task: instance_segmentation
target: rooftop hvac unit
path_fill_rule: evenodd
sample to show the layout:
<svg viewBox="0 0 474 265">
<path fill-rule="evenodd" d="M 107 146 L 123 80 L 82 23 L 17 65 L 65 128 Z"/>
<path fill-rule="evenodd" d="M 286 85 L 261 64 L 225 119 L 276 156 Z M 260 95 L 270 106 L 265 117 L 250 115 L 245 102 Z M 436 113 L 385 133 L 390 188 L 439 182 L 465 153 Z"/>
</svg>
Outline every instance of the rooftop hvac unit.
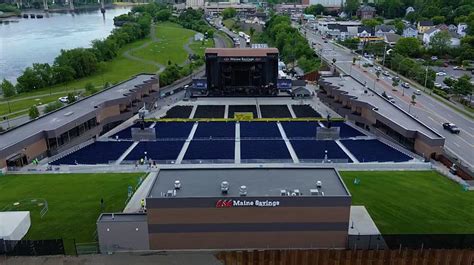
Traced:
<svg viewBox="0 0 474 265">
<path fill-rule="evenodd" d="M 319 190 L 317 189 L 310 189 L 310 194 L 313 195 L 319 195 Z"/>
<path fill-rule="evenodd" d="M 316 183 L 316 187 L 319 189 L 323 188 L 322 187 L 322 182 L 318 180 Z"/>
<path fill-rule="evenodd" d="M 225 181 L 222 181 L 221 184 L 221 193 L 223 194 L 227 194 L 229 189 L 229 182 Z"/>
<path fill-rule="evenodd" d="M 172 197 L 174 192 L 174 190 L 168 190 L 166 194 L 167 197 Z"/>
<path fill-rule="evenodd" d="M 174 188 L 175 190 L 179 190 L 181 187 L 181 182 L 179 180 L 175 180 L 174 184 Z"/>
<path fill-rule="evenodd" d="M 240 188 L 239 192 L 240 196 L 246 196 L 247 194 L 247 187 L 245 185 L 241 185 L 243 186 L 240 186 Z"/>
<path fill-rule="evenodd" d="M 293 196 L 300 196 L 301 194 L 299 189 L 297 189 L 293 190 L 294 191 L 290 194 Z"/>
<path fill-rule="evenodd" d="M 284 189 L 280 190 L 281 197 L 282 196 L 287 196 L 287 191 Z"/>
</svg>

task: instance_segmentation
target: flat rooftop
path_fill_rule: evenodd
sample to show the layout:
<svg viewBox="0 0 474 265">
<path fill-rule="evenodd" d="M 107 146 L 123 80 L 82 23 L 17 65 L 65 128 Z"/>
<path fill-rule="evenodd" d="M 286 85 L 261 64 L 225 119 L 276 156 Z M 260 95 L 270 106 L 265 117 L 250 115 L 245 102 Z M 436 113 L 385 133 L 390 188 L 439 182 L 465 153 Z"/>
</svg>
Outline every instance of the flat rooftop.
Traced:
<svg viewBox="0 0 474 265">
<path fill-rule="evenodd" d="M 241 57 L 263 57 L 268 55 L 269 54 L 274 54 L 279 52 L 277 48 L 257 48 L 259 49 L 251 48 L 207 48 L 205 51 L 206 54 L 217 54 L 217 56 L 222 57 L 234 57 L 232 56 Z"/>
<path fill-rule="evenodd" d="M 312 196 L 309 189 L 316 189 L 316 182 L 319 180 L 323 183 L 319 193 L 324 192 L 324 196 L 351 196 L 334 168 L 226 168 L 222 169 L 161 169 L 158 173 L 157 177 L 150 190 L 148 197 L 162 197 L 169 190 L 173 190 L 175 180 L 181 181 L 181 189 L 177 190 L 176 197 L 222 197 L 220 186 L 222 181 L 228 181 L 230 186 L 227 197 L 239 197 L 239 188 L 244 184 L 247 188 L 247 197 L 274 197 L 279 196 L 282 189 L 290 190 L 299 189 L 303 196 Z"/>
<path fill-rule="evenodd" d="M 121 222 L 140 221 L 146 221 L 148 216 L 144 213 L 104 213 L 99 216 L 98 221 L 99 222 Z"/>
<path fill-rule="evenodd" d="M 442 137 L 417 120 L 398 108 L 397 106 L 384 99 L 383 97 L 368 90 L 368 93 L 364 93 L 365 89 L 363 85 L 351 78 L 346 76 L 342 79 L 339 77 L 324 77 L 323 81 L 327 82 L 337 87 L 342 91 L 346 91 L 349 95 L 357 97 L 358 102 L 359 101 L 365 102 L 379 109 L 376 111 L 381 115 L 393 121 L 402 127 L 408 130 L 418 131 L 431 138 L 442 138 Z"/>
<path fill-rule="evenodd" d="M 22 125 L 0 135 L 0 150 L 17 143 L 33 135 L 35 135 L 44 131 L 49 131 L 57 129 L 67 124 L 96 110 L 95 107 L 107 101 L 123 98 L 128 93 L 139 85 L 143 84 L 147 81 L 151 80 L 155 75 L 151 74 L 139 74 L 137 76 L 94 95 L 78 101 L 63 108 Z"/>
</svg>

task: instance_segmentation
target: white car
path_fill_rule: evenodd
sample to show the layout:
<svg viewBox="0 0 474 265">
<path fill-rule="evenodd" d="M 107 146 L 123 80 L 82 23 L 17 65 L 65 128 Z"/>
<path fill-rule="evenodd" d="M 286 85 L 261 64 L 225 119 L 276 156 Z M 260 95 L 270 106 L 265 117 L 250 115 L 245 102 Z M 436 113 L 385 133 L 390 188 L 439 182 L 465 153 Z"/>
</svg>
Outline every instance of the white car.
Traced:
<svg viewBox="0 0 474 265">
<path fill-rule="evenodd" d="M 421 95 L 421 91 L 420 90 L 416 90 L 412 93 L 416 95 Z"/>
<path fill-rule="evenodd" d="M 68 103 L 68 97 L 66 96 L 62 97 L 61 96 L 58 100 L 62 103 Z"/>
<path fill-rule="evenodd" d="M 439 83 L 434 83 L 434 87 L 439 88 L 441 88 L 443 86 Z"/>
<path fill-rule="evenodd" d="M 444 72 L 437 72 L 436 75 L 439 76 L 446 76 L 446 73 Z"/>
</svg>

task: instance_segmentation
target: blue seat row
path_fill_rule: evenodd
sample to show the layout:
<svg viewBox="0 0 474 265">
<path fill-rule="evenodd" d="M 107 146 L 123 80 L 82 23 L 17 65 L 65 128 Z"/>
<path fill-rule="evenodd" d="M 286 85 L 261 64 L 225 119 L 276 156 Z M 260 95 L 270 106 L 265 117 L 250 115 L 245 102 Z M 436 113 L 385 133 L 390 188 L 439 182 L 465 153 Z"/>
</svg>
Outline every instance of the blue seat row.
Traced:
<svg viewBox="0 0 474 265">
<path fill-rule="evenodd" d="M 292 146 L 298 158 L 303 160 L 306 159 L 310 160 L 312 159 L 317 160 L 324 159 L 327 151 L 327 158 L 334 161 L 338 160 L 342 161 L 352 162 L 352 161 L 343 150 L 339 147 L 335 141 L 331 140 L 291 140 Z"/>
<path fill-rule="evenodd" d="M 151 159 L 156 161 L 165 160 L 176 160 L 184 144 L 184 140 L 180 141 L 167 141 L 145 142 L 141 142 L 125 157 L 124 161 L 137 161 L 145 157 L 145 151 L 147 159 Z"/>
<path fill-rule="evenodd" d="M 96 142 L 85 147 L 77 151 L 57 160 L 50 163 L 50 164 L 54 165 L 67 164 L 65 165 L 86 164 L 107 164 L 111 161 L 115 161 L 131 146 L 132 142 L 127 141 L 121 142 L 117 142 L 111 141 L 109 142 Z"/>
<path fill-rule="evenodd" d="M 281 134 L 275 122 L 240 122 L 240 138 L 281 138 Z"/>
<path fill-rule="evenodd" d="M 200 122 L 194 135 L 194 139 L 200 139 L 231 138 L 235 138 L 235 122 Z"/>
<path fill-rule="evenodd" d="M 241 143 L 241 159 L 245 160 L 246 159 L 291 159 L 291 156 L 288 150 L 284 141 L 282 140 L 241 140 L 240 145 Z"/>
<path fill-rule="evenodd" d="M 235 140 L 195 140 L 191 141 L 189 145 L 183 160 L 219 160 L 217 159 L 234 160 Z"/>
<path fill-rule="evenodd" d="M 412 158 L 389 146 L 383 143 L 378 140 L 373 139 L 369 140 L 356 140 L 348 139 L 346 140 L 341 140 L 344 146 L 361 162 L 405 162 L 411 160 Z"/>
</svg>

